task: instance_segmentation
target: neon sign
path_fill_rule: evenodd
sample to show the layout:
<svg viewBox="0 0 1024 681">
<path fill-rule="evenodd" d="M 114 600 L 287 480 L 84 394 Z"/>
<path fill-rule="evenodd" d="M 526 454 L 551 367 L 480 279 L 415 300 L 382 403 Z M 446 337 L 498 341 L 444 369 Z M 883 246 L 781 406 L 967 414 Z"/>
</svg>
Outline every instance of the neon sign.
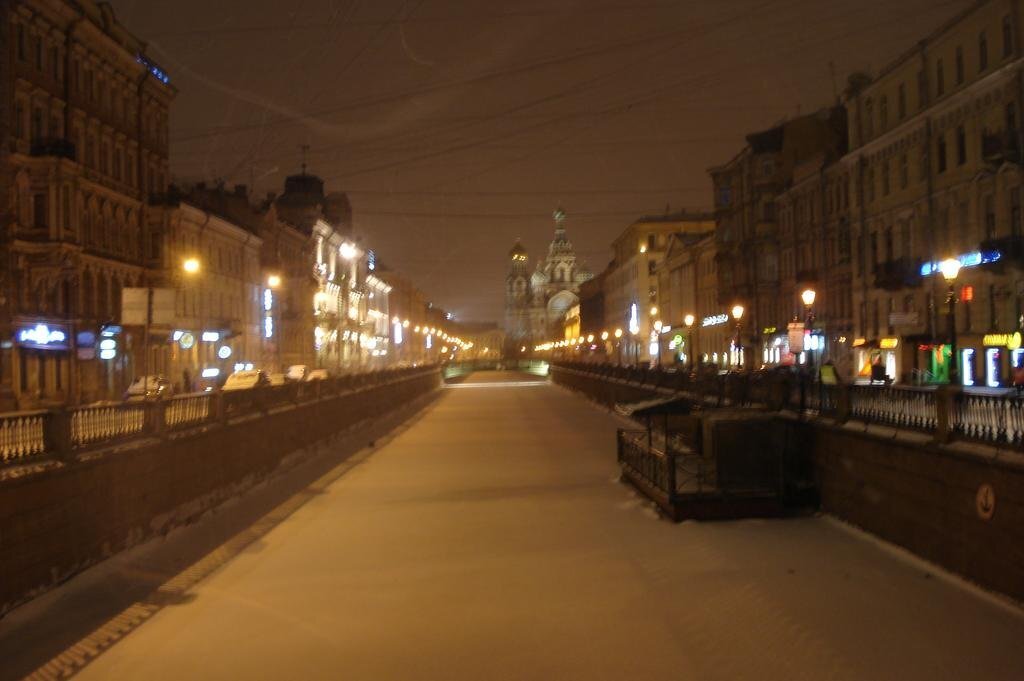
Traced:
<svg viewBox="0 0 1024 681">
<path fill-rule="evenodd" d="M 999 261 L 1002 257 L 1001 251 L 976 251 L 974 252 L 958 255 L 956 259 L 960 262 L 961 267 L 967 268 Z M 941 263 L 937 261 L 922 263 L 920 270 L 921 276 L 928 276 L 940 271 L 940 267 Z"/>
<path fill-rule="evenodd" d="M 727 314 L 722 313 L 722 314 L 713 315 L 703 318 L 702 323 L 702 327 L 706 327 L 719 325 L 727 323 L 729 319 Z"/>
<path fill-rule="evenodd" d="M 24 328 L 19 331 L 17 338 L 19 343 L 40 348 L 61 349 L 66 349 L 67 333 L 59 328 L 51 328 L 43 324 L 39 324 L 33 327 Z"/>
</svg>

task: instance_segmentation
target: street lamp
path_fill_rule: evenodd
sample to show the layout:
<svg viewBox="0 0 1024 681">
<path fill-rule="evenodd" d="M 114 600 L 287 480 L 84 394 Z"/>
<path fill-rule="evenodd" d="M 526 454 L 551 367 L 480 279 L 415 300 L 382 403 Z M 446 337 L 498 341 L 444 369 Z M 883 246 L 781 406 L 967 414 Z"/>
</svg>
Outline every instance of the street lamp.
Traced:
<svg viewBox="0 0 1024 681">
<path fill-rule="evenodd" d="M 269 288 L 274 289 L 278 288 L 281 284 L 281 276 L 274 274 L 268 276 L 267 280 L 267 284 Z"/>
<path fill-rule="evenodd" d="M 614 336 L 616 340 L 617 356 L 617 364 L 621 367 L 622 361 L 621 340 L 623 333 L 622 328 L 617 328 L 614 332 Z"/>
<path fill-rule="evenodd" d="M 948 258 L 940 263 L 939 268 L 941 273 L 948 285 L 947 297 L 948 313 L 948 331 L 950 347 L 950 357 L 949 380 L 951 385 L 959 385 L 958 357 L 956 333 L 955 307 L 958 302 L 955 289 L 955 283 L 961 267 L 960 260 L 953 258 Z"/>
<path fill-rule="evenodd" d="M 741 330 L 742 324 L 741 320 L 745 310 L 742 305 L 736 303 L 731 310 L 736 326 L 735 348 L 736 356 L 736 368 L 739 369 L 742 367 L 742 345 Z"/>
<path fill-rule="evenodd" d="M 801 294 L 801 299 L 805 307 L 805 329 L 813 335 L 813 326 L 814 320 L 813 305 L 816 298 L 816 293 L 813 289 L 807 288 Z M 808 354 L 813 370 L 814 362 L 814 358 L 812 354 Z"/>
<path fill-rule="evenodd" d="M 693 368 L 693 361 L 695 349 L 693 341 L 693 326 L 695 322 L 695 316 L 692 314 L 688 314 L 684 316 L 684 323 L 687 329 L 687 356 L 688 360 L 687 365 L 688 370 Z"/>
<path fill-rule="evenodd" d="M 184 260 L 182 265 L 183 271 L 189 274 L 194 274 L 198 273 L 201 268 L 200 261 L 196 258 L 192 257 Z"/>
</svg>

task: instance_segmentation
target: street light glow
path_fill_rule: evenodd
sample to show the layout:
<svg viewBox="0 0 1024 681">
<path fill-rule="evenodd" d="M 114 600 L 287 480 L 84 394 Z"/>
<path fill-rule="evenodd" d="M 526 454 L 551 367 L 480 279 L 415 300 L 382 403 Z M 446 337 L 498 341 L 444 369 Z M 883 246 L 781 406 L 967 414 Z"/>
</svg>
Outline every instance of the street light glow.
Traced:
<svg viewBox="0 0 1024 681">
<path fill-rule="evenodd" d="M 940 262 L 939 269 L 946 281 L 951 282 L 956 279 L 962 266 L 961 262 L 955 258 L 948 258 Z"/>
<path fill-rule="evenodd" d="M 737 321 L 741 319 L 745 311 L 743 306 L 736 304 L 732 309 L 732 314 L 733 318 Z"/>
<path fill-rule="evenodd" d="M 621 338 L 623 334 L 623 332 L 621 328 L 617 328 L 614 333 L 615 338 Z"/>
<path fill-rule="evenodd" d="M 684 322 L 687 327 L 691 327 L 695 321 L 695 316 L 692 314 L 687 314 L 684 318 Z"/>
<path fill-rule="evenodd" d="M 281 277 L 275 274 L 273 275 L 269 275 L 267 279 L 267 284 L 269 288 L 278 288 L 281 284 Z"/>
<path fill-rule="evenodd" d="M 339 253 L 341 257 L 347 260 L 351 260 L 356 257 L 357 251 L 354 245 L 350 243 L 346 242 L 339 247 Z"/>
<path fill-rule="evenodd" d="M 815 300 L 816 296 L 816 292 L 812 289 L 805 289 L 801 294 L 801 298 L 805 306 L 811 307 Z"/>
<path fill-rule="evenodd" d="M 200 269 L 200 261 L 195 257 L 185 259 L 182 266 L 185 272 L 191 274 L 197 273 Z"/>
<path fill-rule="evenodd" d="M 606 330 L 601 333 L 601 339 L 604 341 L 608 340 L 609 336 L 609 334 Z"/>
</svg>

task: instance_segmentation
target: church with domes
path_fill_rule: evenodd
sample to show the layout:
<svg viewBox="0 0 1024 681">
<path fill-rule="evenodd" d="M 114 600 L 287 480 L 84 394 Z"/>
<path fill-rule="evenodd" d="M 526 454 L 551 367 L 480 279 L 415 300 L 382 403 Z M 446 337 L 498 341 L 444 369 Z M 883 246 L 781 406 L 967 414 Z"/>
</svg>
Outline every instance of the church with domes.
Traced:
<svg viewBox="0 0 1024 681">
<path fill-rule="evenodd" d="M 537 261 L 535 269 L 531 272 L 529 253 L 518 241 L 508 253 L 508 273 L 506 279 L 506 302 L 505 331 L 511 345 L 526 346 L 531 349 L 534 344 L 562 337 L 562 324 L 566 313 L 579 302 L 579 285 L 592 278 L 593 274 L 585 265 L 578 263 L 576 255 L 565 229 L 565 213 L 559 209 L 554 212 L 555 233 L 545 258 Z"/>
</svg>

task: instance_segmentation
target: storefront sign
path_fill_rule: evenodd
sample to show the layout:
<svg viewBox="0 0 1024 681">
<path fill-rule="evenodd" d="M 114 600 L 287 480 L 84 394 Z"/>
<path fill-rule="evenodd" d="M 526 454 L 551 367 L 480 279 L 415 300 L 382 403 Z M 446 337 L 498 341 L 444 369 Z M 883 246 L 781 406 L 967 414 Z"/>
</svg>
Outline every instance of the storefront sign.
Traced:
<svg viewBox="0 0 1024 681">
<path fill-rule="evenodd" d="M 884 338 L 881 338 L 879 342 L 879 347 L 882 349 L 893 349 L 897 348 L 899 343 L 899 339 L 894 337 L 888 337 Z"/>
<path fill-rule="evenodd" d="M 993 347 L 1006 347 L 1007 349 L 1014 350 L 1021 347 L 1022 336 L 1020 332 L 1015 332 L 1011 334 L 986 334 L 983 338 L 983 345 Z"/>
<path fill-rule="evenodd" d="M 721 313 L 723 314 L 714 315 L 703 318 L 702 323 L 702 327 L 706 327 L 715 326 L 727 323 L 729 319 L 727 314 Z"/>
<path fill-rule="evenodd" d="M 43 349 L 66 350 L 68 347 L 66 331 L 59 327 L 51 327 L 41 324 L 31 327 L 24 327 L 17 332 L 16 339 L 21 346 Z"/>
<path fill-rule="evenodd" d="M 771 335 L 776 333 L 777 331 L 777 327 L 773 326 L 769 326 L 771 327 L 764 327 L 763 330 L 763 334 L 766 335 Z"/>
<path fill-rule="evenodd" d="M 858 347 L 862 346 L 866 344 L 866 339 L 864 338 L 855 338 L 852 343 L 853 348 L 854 347 Z"/>
<path fill-rule="evenodd" d="M 999 261 L 1002 257 L 1001 251 L 978 251 L 959 255 L 956 259 L 960 262 L 961 267 L 967 268 Z M 941 263 L 937 261 L 934 261 L 921 264 L 920 273 L 923 276 L 928 276 L 935 273 L 940 272 Z"/>
</svg>

